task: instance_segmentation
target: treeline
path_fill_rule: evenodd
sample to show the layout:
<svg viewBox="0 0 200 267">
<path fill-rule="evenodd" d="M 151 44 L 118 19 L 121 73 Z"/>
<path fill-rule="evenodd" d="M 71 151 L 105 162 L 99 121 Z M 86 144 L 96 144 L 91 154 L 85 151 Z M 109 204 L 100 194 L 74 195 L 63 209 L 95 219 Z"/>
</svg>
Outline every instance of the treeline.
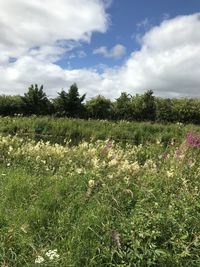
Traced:
<svg viewBox="0 0 200 267">
<path fill-rule="evenodd" d="M 146 121 L 169 122 L 178 122 L 200 124 L 200 99 L 189 99 L 185 98 L 175 99 L 167 99 L 155 97 L 152 90 L 147 91 L 141 95 L 131 95 L 124 92 L 118 98 L 113 101 L 102 96 L 97 96 L 88 101 L 85 101 L 86 94 L 80 96 L 77 85 L 75 84 L 71 85 L 68 91 L 63 90 L 53 99 L 49 99 L 43 89 L 43 86 L 38 87 L 38 84 L 30 86 L 24 96 L 12 96 L 0 95 L 0 116 L 13 116 L 20 114 L 25 116 L 36 115 L 49 115 L 59 117 L 63 117 L 89 119 L 127 120 L 130 121 Z"/>
</svg>

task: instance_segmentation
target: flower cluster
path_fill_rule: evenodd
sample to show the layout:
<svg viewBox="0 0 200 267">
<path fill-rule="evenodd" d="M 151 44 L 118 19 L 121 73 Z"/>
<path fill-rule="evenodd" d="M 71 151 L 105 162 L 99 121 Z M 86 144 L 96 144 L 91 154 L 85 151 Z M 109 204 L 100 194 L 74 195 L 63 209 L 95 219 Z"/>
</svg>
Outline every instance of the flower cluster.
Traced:
<svg viewBox="0 0 200 267">
<path fill-rule="evenodd" d="M 35 262 L 36 264 L 40 264 L 46 261 L 50 261 L 48 260 L 52 261 L 58 259 L 59 259 L 60 255 L 57 253 L 57 249 L 53 249 L 55 250 L 48 250 L 45 254 L 44 256 L 40 256 L 40 255 L 36 257 Z"/>
<path fill-rule="evenodd" d="M 185 161 L 190 168 L 196 164 L 196 160 L 190 155 L 186 157 L 190 146 L 200 147 L 200 138 L 189 133 L 187 137 L 187 142 L 185 142 L 178 148 L 174 146 L 165 151 L 160 144 L 150 145 L 126 145 L 125 149 L 120 145 L 111 140 L 90 142 L 83 142 L 76 146 L 71 146 L 66 143 L 62 145 L 41 141 L 37 142 L 30 139 L 23 139 L 16 136 L 0 136 L 0 160 L 9 168 L 18 164 L 28 166 L 34 171 L 55 174 L 56 172 L 56 177 L 65 177 L 77 175 L 81 176 L 85 175 L 89 175 L 88 191 L 89 196 L 93 190 L 93 182 L 96 186 L 96 179 L 101 180 L 104 185 L 107 179 L 124 179 L 128 181 L 137 177 L 143 172 L 154 175 L 160 171 L 159 166 L 163 161 L 169 165 L 165 168 L 167 177 L 172 177 L 176 169 L 175 163 L 181 164 Z M 152 153 L 154 148 L 157 153 Z"/>
<path fill-rule="evenodd" d="M 187 144 L 193 147 L 195 147 L 200 148 L 200 135 L 195 135 L 194 133 L 190 132 L 187 134 Z"/>
</svg>

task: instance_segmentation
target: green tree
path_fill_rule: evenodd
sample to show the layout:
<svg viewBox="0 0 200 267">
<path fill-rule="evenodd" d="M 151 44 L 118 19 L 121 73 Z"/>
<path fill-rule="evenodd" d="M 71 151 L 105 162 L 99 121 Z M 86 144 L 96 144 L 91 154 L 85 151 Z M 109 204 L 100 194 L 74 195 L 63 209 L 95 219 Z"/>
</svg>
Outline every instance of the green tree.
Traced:
<svg viewBox="0 0 200 267">
<path fill-rule="evenodd" d="M 51 104 L 47 97 L 45 92 L 43 90 L 43 85 L 39 86 L 41 87 L 39 89 L 37 84 L 34 85 L 36 86 L 32 85 L 28 88 L 28 92 L 23 95 L 22 100 L 24 104 L 25 113 L 28 115 L 34 114 L 37 115 L 45 115 L 50 113 L 51 108 Z"/>
<path fill-rule="evenodd" d="M 118 97 L 114 103 L 114 117 L 115 119 L 126 120 L 131 120 L 132 118 L 132 114 L 133 112 L 131 102 L 132 97 L 131 95 L 126 93 L 127 92 L 122 92 L 119 98 Z"/>
<path fill-rule="evenodd" d="M 55 111 L 56 111 L 58 115 L 71 117 L 75 118 L 79 117 L 83 117 L 85 113 L 85 110 L 83 102 L 85 98 L 86 95 L 85 94 L 81 96 L 79 94 L 77 85 L 75 83 L 71 85 L 68 92 L 65 92 L 63 89 L 59 94 L 58 92 L 58 97 L 55 99 L 54 100 Z"/>
<path fill-rule="evenodd" d="M 173 110 L 172 110 L 174 118 L 175 121 L 185 123 L 199 123 L 200 121 L 200 103 L 199 99 L 192 99 L 183 98 L 179 99 L 173 99 Z"/>
<path fill-rule="evenodd" d="M 87 101 L 86 106 L 86 107 L 89 117 L 96 119 L 111 119 L 112 117 L 112 110 L 113 112 L 112 102 L 108 99 L 103 96 L 99 96 L 93 98 L 89 101 Z"/>
<path fill-rule="evenodd" d="M 11 96 L 1 95 L 0 98 L 0 115 L 7 116 L 12 116 L 16 114 L 22 114 L 23 112 L 23 102 L 20 96 L 16 95 L 15 96 Z"/>
<path fill-rule="evenodd" d="M 153 96 L 153 92 L 152 90 L 148 90 L 142 95 L 136 95 L 136 96 L 132 98 L 132 104 L 134 111 L 134 117 L 136 120 L 143 121 L 143 120 L 154 121 L 156 117 L 156 106 L 155 97 Z"/>
<path fill-rule="evenodd" d="M 170 99 L 157 98 L 156 101 L 156 120 L 160 122 L 172 122 L 174 121 L 174 117 L 172 109 L 173 109 L 173 101 Z"/>
</svg>

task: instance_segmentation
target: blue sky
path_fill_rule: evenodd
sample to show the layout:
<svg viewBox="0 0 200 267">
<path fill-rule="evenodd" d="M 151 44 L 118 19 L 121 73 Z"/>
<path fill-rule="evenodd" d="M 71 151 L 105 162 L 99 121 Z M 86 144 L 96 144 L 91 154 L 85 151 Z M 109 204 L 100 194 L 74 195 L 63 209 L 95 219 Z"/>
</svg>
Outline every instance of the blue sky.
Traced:
<svg viewBox="0 0 200 267">
<path fill-rule="evenodd" d="M 166 97 L 200 97 L 200 68 L 199 64 L 200 58 L 200 0 L 170 0 L 166 1 L 154 0 L 47 0 L 42 1 L 38 0 L 31 1 L 17 0 L 0 1 L 0 76 L 2 77 L 0 93 L 7 94 L 23 94 L 31 83 L 43 84 L 49 97 L 53 97 L 63 88 L 67 90 L 72 83 L 77 83 L 81 93 L 87 93 L 88 98 L 100 94 L 110 98 L 116 98 L 123 91 L 133 94 L 142 93 L 148 89 L 152 89 L 156 95 Z"/>
<path fill-rule="evenodd" d="M 100 64 L 104 64 L 112 67 L 121 65 L 129 56 L 134 51 L 140 49 L 140 45 L 137 40 L 137 36 L 142 35 L 152 27 L 160 24 L 165 18 L 169 19 L 178 16 L 192 14 L 200 11 L 200 1 L 196 0 L 170 0 L 166 1 L 156 0 L 113 0 L 107 11 L 110 16 L 110 25 L 108 30 L 105 34 L 99 33 L 94 33 L 89 44 L 82 43 L 81 46 L 74 50 L 73 52 L 83 51 L 88 55 L 82 58 L 76 57 L 68 59 L 69 54 L 65 55 L 62 59 L 57 62 L 64 68 L 86 68 L 84 67 L 92 68 Z M 119 43 L 126 47 L 126 53 L 123 57 L 117 58 L 106 58 L 97 54 L 93 54 L 93 50 L 104 45 L 110 49 L 116 45 L 118 43 Z"/>
</svg>

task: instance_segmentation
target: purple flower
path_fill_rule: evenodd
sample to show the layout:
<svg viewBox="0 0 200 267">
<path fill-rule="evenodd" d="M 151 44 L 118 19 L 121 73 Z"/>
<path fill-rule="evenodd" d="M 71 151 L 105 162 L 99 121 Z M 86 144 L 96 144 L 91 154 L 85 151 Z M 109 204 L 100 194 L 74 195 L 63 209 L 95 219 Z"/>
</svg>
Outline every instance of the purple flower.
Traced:
<svg viewBox="0 0 200 267">
<path fill-rule="evenodd" d="M 107 142 L 109 143 L 106 144 L 106 148 L 108 149 L 112 148 L 112 144 L 113 145 L 111 140 Z"/>
<path fill-rule="evenodd" d="M 193 146 L 194 144 L 194 137 L 192 132 L 189 132 L 187 136 L 187 142 L 188 144 Z"/>
<path fill-rule="evenodd" d="M 188 145 L 195 147 L 200 148 L 200 135 L 195 135 L 191 132 L 189 132 L 187 136 L 187 141 Z"/>
</svg>

